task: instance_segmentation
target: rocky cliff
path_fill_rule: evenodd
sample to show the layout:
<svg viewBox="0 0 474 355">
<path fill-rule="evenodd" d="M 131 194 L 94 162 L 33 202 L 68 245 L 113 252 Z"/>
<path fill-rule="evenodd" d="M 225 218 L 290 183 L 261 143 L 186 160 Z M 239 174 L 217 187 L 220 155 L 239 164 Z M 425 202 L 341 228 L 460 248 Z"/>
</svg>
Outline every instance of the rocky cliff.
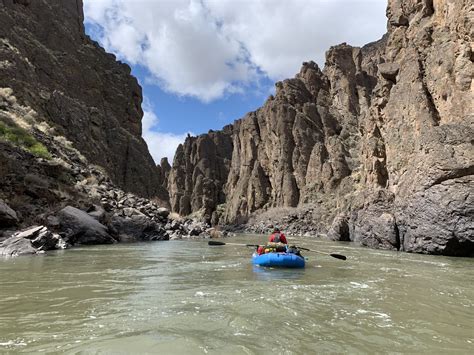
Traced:
<svg viewBox="0 0 474 355">
<path fill-rule="evenodd" d="M 162 240 L 196 236 L 207 231 L 207 225 L 187 219 L 173 218 L 162 202 L 169 199 L 164 184 L 171 168 L 164 160 L 158 168 L 154 163 L 141 136 L 141 89 L 127 65 L 118 62 L 85 35 L 83 25 L 82 0 L 0 0 L 0 257 L 40 253 L 48 250 L 83 244 L 106 244 L 120 242 Z"/>
<path fill-rule="evenodd" d="M 433 254 L 468 255 L 474 253 L 474 126 L 473 100 L 474 52 L 472 46 L 474 5 L 468 0 L 389 0 L 387 9 L 388 32 L 380 41 L 358 48 L 344 44 L 333 47 L 327 52 L 325 67 L 321 71 L 314 62 L 305 63 L 296 78 L 276 83 L 276 94 L 268 99 L 263 107 L 239 120 L 230 128 L 232 141 L 230 165 L 203 175 L 213 181 L 213 174 L 219 174 L 219 182 L 210 189 L 199 188 L 194 168 L 199 161 L 206 161 L 207 166 L 215 164 L 215 151 L 197 150 L 198 142 L 211 141 L 218 132 L 189 139 L 178 149 L 168 183 L 172 207 L 176 212 L 187 213 L 202 210 L 203 204 L 189 202 L 190 195 L 194 201 L 206 201 L 206 215 L 213 214 L 223 223 L 273 223 L 281 223 L 282 219 L 259 220 L 259 215 L 270 216 L 271 212 L 286 207 L 288 226 L 297 224 L 300 216 L 312 231 L 327 233 L 333 239 L 355 241 L 367 246 Z"/>
<path fill-rule="evenodd" d="M 142 93 L 136 79 L 130 75 L 130 68 L 125 64 L 116 61 L 114 55 L 107 53 L 84 33 L 82 0 L 0 0 L 0 88 L 7 89 L 18 104 L 29 108 L 36 123 L 47 122 L 55 131 L 55 135 L 65 137 L 92 163 L 102 166 L 115 183 L 126 190 L 148 197 L 158 196 L 163 200 L 167 200 L 167 193 L 163 188 L 155 165 L 141 136 Z"/>
<path fill-rule="evenodd" d="M 199 217 L 203 218 L 206 222 L 210 222 L 214 214 L 214 222 L 217 222 L 216 213 L 217 206 L 225 202 L 223 188 L 229 174 L 230 160 L 232 156 L 232 126 L 226 126 L 222 131 L 212 132 L 196 137 L 187 137 L 184 144 L 178 146 L 174 159 L 173 165 L 168 177 L 168 188 L 172 210 L 186 216 L 192 212 L 198 212 Z"/>
</svg>

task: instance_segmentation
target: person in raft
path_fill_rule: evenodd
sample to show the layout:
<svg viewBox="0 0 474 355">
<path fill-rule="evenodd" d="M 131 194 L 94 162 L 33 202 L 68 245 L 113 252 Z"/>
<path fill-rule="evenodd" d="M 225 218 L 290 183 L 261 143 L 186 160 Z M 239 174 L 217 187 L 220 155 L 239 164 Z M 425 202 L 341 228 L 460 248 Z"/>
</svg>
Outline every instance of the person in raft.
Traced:
<svg viewBox="0 0 474 355">
<path fill-rule="evenodd" d="M 286 251 L 287 241 L 285 235 L 278 229 L 280 228 L 274 228 L 273 232 L 270 236 L 269 238 L 269 242 L 267 246 L 260 246 L 257 248 L 257 252 L 259 255 L 270 252 L 282 252 Z"/>
<path fill-rule="evenodd" d="M 273 232 L 274 233 L 270 235 L 269 240 L 270 243 L 279 243 L 288 244 L 286 238 L 286 236 L 282 233 L 281 232 L 279 228 L 274 228 Z"/>
</svg>

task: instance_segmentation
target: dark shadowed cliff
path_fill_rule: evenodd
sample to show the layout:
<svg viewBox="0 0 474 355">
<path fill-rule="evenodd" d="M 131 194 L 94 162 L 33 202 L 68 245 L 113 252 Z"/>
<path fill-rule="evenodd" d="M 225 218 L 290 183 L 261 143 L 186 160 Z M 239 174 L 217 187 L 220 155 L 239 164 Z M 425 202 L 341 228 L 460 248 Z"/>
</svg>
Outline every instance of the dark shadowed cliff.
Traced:
<svg viewBox="0 0 474 355">
<path fill-rule="evenodd" d="M 474 6 L 470 0 L 390 0 L 387 8 L 388 32 L 380 41 L 358 48 L 343 44 L 328 49 L 323 71 L 313 62 L 305 63 L 297 77 L 277 83 L 275 96 L 270 97 L 261 108 L 248 114 L 220 133 L 232 141 L 221 154 L 215 151 L 215 138 L 220 132 L 189 139 L 178 149 L 168 181 L 172 208 L 179 213 L 201 213 L 207 218 L 214 215 L 213 221 L 227 224 L 247 222 L 257 223 L 260 212 L 285 207 L 299 207 L 298 211 L 284 221 L 295 224 L 302 215 L 314 232 L 324 232 L 334 239 L 355 241 L 367 246 L 433 254 L 468 255 L 474 252 L 474 138 L 473 87 L 474 66 L 472 17 Z M 282 223 L 281 219 L 272 222 Z"/>
<path fill-rule="evenodd" d="M 115 183 L 124 189 L 148 197 L 157 196 L 164 200 L 167 196 L 154 163 L 141 136 L 142 100 L 141 88 L 134 77 L 130 75 L 130 68 L 125 64 L 117 62 L 114 55 L 106 53 L 100 46 L 85 35 L 83 23 L 83 5 L 81 0 L 0 0 L 0 87 L 8 91 L 9 100 L 33 110 L 35 123 L 45 122 L 53 128 L 55 136 L 64 136 L 92 163 L 102 166 Z M 7 101 L 5 90 L 2 95 L 2 101 Z M 13 110 L 5 106 L 4 111 Z"/>
<path fill-rule="evenodd" d="M 49 250 L 84 244 L 107 244 L 119 242 L 164 240 L 198 235 L 206 231 L 206 225 L 183 219 L 172 219 L 166 207 L 168 196 L 164 183 L 171 167 L 164 160 L 158 168 L 154 163 L 141 136 L 142 102 L 141 89 L 128 66 L 119 62 L 84 34 L 82 0 L 0 0 L 0 256 L 11 256 L 40 253 Z"/>
</svg>

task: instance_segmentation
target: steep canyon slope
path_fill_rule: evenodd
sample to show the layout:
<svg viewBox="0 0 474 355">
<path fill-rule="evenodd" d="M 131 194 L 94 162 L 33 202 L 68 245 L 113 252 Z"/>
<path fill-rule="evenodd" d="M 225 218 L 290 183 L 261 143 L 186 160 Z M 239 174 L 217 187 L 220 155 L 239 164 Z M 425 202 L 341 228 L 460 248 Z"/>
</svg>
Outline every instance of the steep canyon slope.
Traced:
<svg viewBox="0 0 474 355">
<path fill-rule="evenodd" d="M 116 61 L 115 56 L 106 52 L 85 34 L 82 0 L 0 0 L 0 88 L 7 89 L 10 97 L 20 104 L 31 109 L 36 123 L 45 122 L 55 129 L 55 136 L 65 136 L 92 163 L 102 166 L 115 183 L 124 189 L 146 197 L 158 196 L 164 200 L 168 198 L 155 165 L 141 136 L 142 92 L 137 80 L 131 75 L 129 66 Z M 8 100 L 3 94 L 2 101 Z"/>
<path fill-rule="evenodd" d="M 243 223 L 256 220 L 259 213 L 282 207 L 307 208 L 318 232 L 327 232 L 332 239 L 355 241 L 367 246 L 433 254 L 468 255 L 474 253 L 474 121 L 473 102 L 474 50 L 472 42 L 474 5 L 470 0 L 389 0 L 387 9 L 388 33 L 380 40 L 360 48 L 342 44 L 328 49 L 324 70 L 320 70 L 314 62 L 306 62 L 296 77 L 276 83 L 276 94 L 270 97 L 261 108 L 248 114 L 223 131 L 189 138 L 178 150 L 169 176 L 168 184 L 172 208 L 179 213 L 200 213 L 206 219 L 223 224 Z M 215 144 L 218 136 L 225 140 L 225 144 Z"/>
<path fill-rule="evenodd" d="M 163 185 L 170 168 L 164 160 L 160 168 L 155 165 L 141 136 L 142 102 L 141 88 L 127 65 L 119 62 L 84 33 L 82 0 L 0 0 L 0 254 L 9 256 L 40 253 L 49 250 L 80 244 L 106 244 L 118 242 L 164 240 L 199 235 L 208 227 L 189 220 L 171 219 L 165 207 L 169 195 Z"/>
</svg>

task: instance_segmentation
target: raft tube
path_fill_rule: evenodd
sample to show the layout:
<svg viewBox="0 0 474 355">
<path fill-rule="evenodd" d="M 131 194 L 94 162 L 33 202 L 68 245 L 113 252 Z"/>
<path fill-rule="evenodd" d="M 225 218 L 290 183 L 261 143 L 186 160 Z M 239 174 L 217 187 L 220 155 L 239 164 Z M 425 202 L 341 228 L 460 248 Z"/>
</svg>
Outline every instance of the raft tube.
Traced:
<svg viewBox="0 0 474 355">
<path fill-rule="evenodd" d="M 273 267 L 296 268 L 305 268 L 305 261 L 304 257 L 297 255 L 293 253 L 287 253 L 273 252 L 259 255 L 255 252 L 252 256 L 252 260 L 253 264 L 266 267 Z"/>
</svg>

